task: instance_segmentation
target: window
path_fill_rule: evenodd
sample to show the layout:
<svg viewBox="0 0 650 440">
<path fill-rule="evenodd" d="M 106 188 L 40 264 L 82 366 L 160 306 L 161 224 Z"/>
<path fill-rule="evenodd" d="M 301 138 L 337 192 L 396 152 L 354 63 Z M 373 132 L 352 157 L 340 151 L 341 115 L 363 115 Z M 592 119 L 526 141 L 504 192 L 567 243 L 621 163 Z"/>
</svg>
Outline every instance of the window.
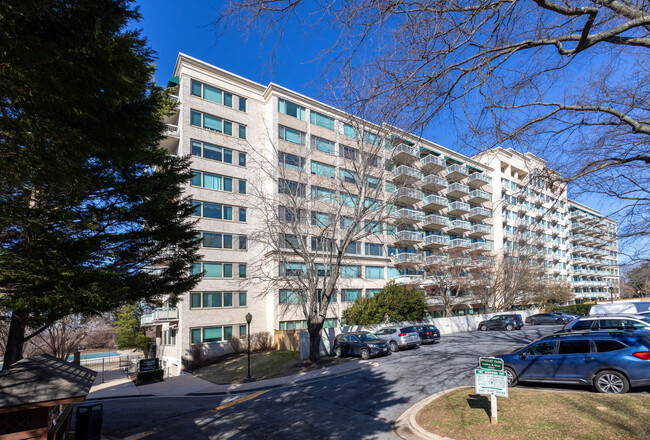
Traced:
<svg viewBox="0 0 650 440">
<path fill-rule="evenodd" d="M 544 342 L 536 344 L 532 346 L 525 350 L 524 354 L 528 356 L 539 355 L 549 355 L 553 354 L 555 346 L 555 341 L 551 342 Z"/>
<path fill-rule="evenodd" d="M 233 150 L 226 148 L 193 140 L 191 142 L 191 149 L 192 155 L 201 157 L 208 159 L 231 164 L 233 163 Z M 246 153 L 239 152 L 239 166 L 246 166 Z M 243 158 L 243 164 L 242 161 L 242 156 Z"/>
<path fill-rule="evenodd" d="M 246 139 L 247 133 L 247 127 L 242 125 L 239 125 L 239 138 L 242 139 Z"/>
<path fill-rule="evenodd" d="M 222 220 L 233 220 L 233 206 L 206 202 L 192 201 L 194 208 L 193 216 L 208 218 Z M 246 208 L 239 208 L 241 214 L 241 210 Z M 245 219 L 243 220 L 238 221 L 245 221 Z"/>
<path fill-rule="evenodd" d="M 202 342 L 201 337 L 201 329 L 191 329 L 191 335 L 190 342 L 193 344 Z"/>
<path fill-rule="evenodd" d="M 219 175 L 196 171 L 192 171 L 192 186 L 197 186 L 209 189 L 221 191 L 232 192 L 233 190 L 233 178 Z M 240 181 L 240 187 L 242 182 Z"/>
<path fill-rule="evenodd" d="M 278 206 L 278 217 L 279 221 L 284 222 L 293 222 L 306 223 L 307 219 L 307 214 L 305 210 L 300 209 L 296 212 L 295 208 L 290 208 L 282 206 Z"/>
<path fill-rule="evenodd" d="M 196 292 L 192 292 L 191 295 L 191 308 L 200 308 L 201 306 L 201 293 Z"/>
<path fill-rule="evenodd" d="M 336 177 L 336 168 L 333 166 L 318 162 L 314 161 L 311 161 L 311 174 L 332 179 Z"/>
<path fill-rule="evenodd" d="M 247 236 L 245 235 L 241 235 L 239 236 L 238 245 L 238 249 L 241 250 L 247 250 Z"/>
<path fill-rule="evenodd" d="M 247 276 L 247 265 L 245 264 L 239 264 L 239 278 L 246 278 Z"/>
<path fill-rule="evenodd" d="M 348 124 L 344 124 L 343 130 L 343 134 L 344 134 L 349 137 L 353 138 L 357 138 L 358 137 L 356 129 L 352 126 Z"/>
<path fill-rule="evenodd" d="M 354 241 L 350 243 L 345 251 L 345 254 L 360 255 L 361 253 L 361 243 Z"/>
<path fill-rule="evenodd" d="M 280 125 L 279 128 L 279 138 L 288 142 L 300 145 L 305 145 L 305 133 Z"/>
<path fill-rule="evenodd" d="M 332 239 L 312 237 L 311 242 L 311 250 L 317 252 L 332 252 L 334 247 L 334 243 Z"/>
<path fill-rule="evenodd" d="M 206 129 L 220 133 L 232 136 L 232 122 L 214 116 L 191 110 L 191 125 Z"/>
<path fill-rule="evenodd" d="M 217 342 L 222 341 L 222 327 L 207 327 L 203 329 L 203 343 Z"/>
<path fill-rule="evenodd" d="M 243 112 L 246 112 L 246 107 L 247 101 L 245 98 L 239 97 L 239 110 Z"/>
<path fill-rule="evenodd" d="M 311 196 L 312 200 L 317 200 L 326 202 L 331 203 L 335 203 L 335 192 L 329 189 L 321 187 L 315 186 L 311 186 Z"/>
<path fill-rule="evenodd" d="M 222 292 L 203 292 L 203 303 L 202 308 L 219 308 L 223 306 L 222 296 Z"/>
<path fill-rule="evenodd" d="M 366 278 L 371 279 L 383 279 L 384 277 L 384 267 L 374 266 L 366 266 Z"/>
<path fill-rule="evenodd" d="M 247 292 L 239 292 L 238 297 L 239 302 L 238 302 L 240 307 L 244 307 L 247 306 Z"/>
<path fill-rule="evenodd" d="M 294 181 L 282 179 L 278 179 L 278 192 L 281 194 L 286 194 L 294 196 L 305 197 L 306 195 L 306 184 Z M 312 198 L 313 196 L 313 187 L 312 189 Z"/>
<path fill-rule="evenodd" d="M 366 289 L 366 297 L 373 297 L 382 291 L 380 290 L 382 289 Z"/>
<path fill-rule="evenodd" d="M 600 319 L 602 320 L 598 320 L 600 330 L 601 329 L 622 329 L 622 323 L 620 319 Z"/>
<path fill-rule="evenodd" d="M 202 98 L 206 100 L 232 108 L 232 99 L 233 95 L 231 93 L 223 91 L 217 88 L 200 83 L 196 81 L 191 81 L 191 94 Z M 244 98 L 240 98 L 240 111 L 241 109 L 241 100 Z M 245 98 L 244 100 L 244 112 L 245 110 Z"/>
<path fill-rule="evenodd" d="M 242 338 L 243 338 L 247 336 L 247 326 L 245 325 L 239 325 L 239 337 Z"/>
<path fill-rule="evenodd" d="M 279 166 L 298 171 L 304 171 L 305 166 L 305 159 L 299 156 L 288 153 L 283 152 L 279 152 L 278 157 L 278 164 Z"/>
<path fill-rule="evenodd" d="M 358 156 L 358 150 L 354 148 L 342 145 L 340 145 L 339 150 L 339 155 L 345 158 L 346 159 L 353 160 L 357 160 Z"/>
<path fill-rule="evenodd" d="M 298 291 L 294 291 L 287 289 L 280 289 L 279 296 L 279 304 L 300 304 L 301 300 L 301 295 L 305 301 L 306 299 L 305 295 Z"/>
<path fill-rule="evenodd" d="M 283 99 L 278 99 L 278 112 L 289 115 L 301 120 L 304 121 L 306 120 L 306 112 L 305 108 L 298 105 L 290 102 Z"/>
<path fill-rule="evenodd" d="M 239 222 L 246 222 L 246 208 L 239 207 Z"/>
<path fill-rule="evenodd" d="M 573 341 L 565 340 L 560 341 L 558 354 L 579 354 L 590 353 L 590 340 L 577 340 Z"/>
<path fill-rule="evenodd" d="M 343 278 L 361 278 L 361 266 L 353 265 L 342 265 L 340 266 L 341 270 L 341 275 L 339 275 Z"/>
<path fill-rule="evenodd" d="M 383 245 L 379 244 L 370 243 L 366 243 L 365 246 L 365 254 L 371 256 L 383 256 Z"/>
<path fill-rule="evenodd" d="M 344 302 L 352 302 L 361 297 L 361 290 L 359 289 L 342 289 L 341 292 L 341 301 Z"/>
<path fill-rule="evenodd" d="M 314 124 L 330 130 L 334 130 L 334 119 L 314 111 L 310 111 L 310 120 L 311 124 Z"/>
<path fill-rule="evenodd" d="M 340 204 L 344 206 L 354 207 L 357 205 L 358 201 L 358 197 L 355 195 L 353 195 L 345 193 L 341 193 L 340 196 Z"/>
<path fill-rule="evenodd" d="M 239 186 L 238 190 L 240 194 L 245 194 L 247 193 L 246 188 L 247 188 L 246 186 L 247 182 L 244 180 L 239 180 Z"/>
<path fill-rule="evenodd" d="M 205 278 L 233 278 L 233 263 L 209 262 L 204 262 L 200 263 L 193 263 L 192 270 L 193 274 L 198 274 L 202 273 Z"/>
<path fill-rule="evenodd" d="M 334 142 L 315 136 L 311 136 L 311 148 L 328 154 L 334 154 L 335 150 L 335 146 Z"/>
<path fill-rule="evenodd" d="M 343 229 L 349 229 L 353 227 L 354 221 L 352 218 L 348 217 L 341 217 L 340 220 L 340 227 Z M 361 227 L 358 223 L 355 226 L 355 230 L 360 231 Z"/>
<path fill-rule="evenodd" d="M 339 177 L 343 182 L 355 184 L 359 180 L 357 174 L 353 172 L 343 169 L 341 169 L 339 173 Z"/>
<path fill-rule="evenodd" d="M 627 348 L 627 346 L 619 341 L 611 340 L 594 340 L 597 352 L 609 352 Z"/>
<path fill-rule="evenodd" d="M 332 218 L 329 214 L 320 212 L 312 211 L 311 214 L 311 225 L 313 226 L 328 227 L 332 226 Z"/>
<path fill-rule="evenodd" d="M 381 222 L 371 221 L 366 221 L 365 224 L 365 231 L 370 233 L 377 234 L 381 234 L 382 230 L 382 224 Z"/>
</svg>

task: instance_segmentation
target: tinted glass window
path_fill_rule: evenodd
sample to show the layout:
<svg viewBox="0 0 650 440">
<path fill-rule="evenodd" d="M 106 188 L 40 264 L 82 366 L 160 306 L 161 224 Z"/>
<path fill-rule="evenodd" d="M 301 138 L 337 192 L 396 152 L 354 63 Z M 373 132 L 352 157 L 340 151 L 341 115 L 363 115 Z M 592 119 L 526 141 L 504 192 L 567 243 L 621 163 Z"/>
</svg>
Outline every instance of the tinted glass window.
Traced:
<svg viewBox="0 0 650 440">
<path fill-rule="evenodd" d="M 401 328 L 401 332 L 408 333 L 416 332 L 415 328 L 411 327 Z"/>
<path fill-rule="evenodd" d="M 599 323 L 600 329 L 615 329 L 622 328 L 622 324 L 620 319 L 601 319 L 603 320 L 599 320 Z"/>
<path fill-rule="evenodd" d="M 647 327 L 647 324 L 633 320 L 628 320 L 624 319 L 623 318 L 622 323 L 625 328 L 628 328 L 643 329 Z"/>
<path fill-rule="evenodd" d="M 371 334 L 361 334 L 360 336 L 359 334 L 359 339 L 364 342 L 377 341 L 378 339 L 375 335 Z"/>
<path fill-rule="evenodd" d="M 597 352 L 607 352 L 619 350 L 628 347 L 622 343 L 618 341 L 612 340 L 595 340 L 595 344 Z"/>
<path fill-rule="evenodd" d="M 590 344 L 589 340 L 583 340 L 569 341 L 565 340 L 560 342 L 559 349 L 559 354 L 571 354 L 590 353 Z"/>
<path fill-rule="evenodd" d="M 549 355 L 553 354 L 554 349 L 555 345 L 555 342 L 543 342 L 534 345 L 525 350 L 523 354 L 530 356 L 531 355 Z"/>
<path fill-rule="evenodd" d="M 590 320 L 586 320 L 588 321 L 579 321 L 574 324 L 571 328 L 571 330 L 589 330 L 591 327 L 594 321 Z"/>
</svg>

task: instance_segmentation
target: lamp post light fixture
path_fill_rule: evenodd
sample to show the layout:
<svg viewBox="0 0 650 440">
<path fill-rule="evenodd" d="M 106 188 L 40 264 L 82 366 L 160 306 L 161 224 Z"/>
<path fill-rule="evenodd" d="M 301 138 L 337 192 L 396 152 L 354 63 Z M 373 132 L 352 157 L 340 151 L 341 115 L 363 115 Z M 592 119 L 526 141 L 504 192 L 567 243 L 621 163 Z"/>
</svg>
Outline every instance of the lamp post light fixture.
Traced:
<svg viewBox="0 0 650 440">
<path fill-rule="evenodd" d="M 611 279 L 608 284 L 608 286 L 610 290 L 610 303 L 613 303 L 613 295 L 614 283 Z"/>
<path fill-rule="evenodd" d="M 250 324 L 252 320 L 252 315 L 251 313 L 247 313 L 245 317 L 247 324 L 247 337 L 248 341 L 247 345 L 248 365 L 248 372 L 245 381 L 248 381 L 247 382 L 252 380 L 250 372 Z"/>
</svg>

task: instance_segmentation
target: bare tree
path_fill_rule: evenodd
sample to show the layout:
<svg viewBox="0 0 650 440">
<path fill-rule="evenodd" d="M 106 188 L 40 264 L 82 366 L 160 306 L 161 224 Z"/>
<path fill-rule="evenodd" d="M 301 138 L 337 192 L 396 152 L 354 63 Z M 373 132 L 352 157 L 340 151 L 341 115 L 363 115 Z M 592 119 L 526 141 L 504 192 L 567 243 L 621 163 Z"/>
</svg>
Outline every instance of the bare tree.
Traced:
<svg viewBox="0 0 650 440">
<path fill-rule="evenodd" d="M 339 143 L 314 136 L 307 140 L 301 133 L 290 142 L 276 139 L 269 131 L 262 143 L 251 145 L 252 157 L 261 173 L 256 182 L 251 180 L 251 193 L 260 223 L 249 235 L 251 245 L 262 246 L 266 258 L 261 258 L 250 270 L 249 283 L 259 283 L 265 295 L 279 295 L 278 301 L 285 317 L 306 320 L 310 339 L 309 359 L 316 362 L 320 356 L 321 332 L 331 304 L 351 278 L 360 278 L 362 266 L 350 262 L 363 241 L 384 246 L 386 229 L 396 214 L 392 203 L 400 189 L 392 193 L 385 191 L 385 186 L 394 176 L 385 166 L 386 156 L 392 154 L 386 148 L 388 132 L 376 126 L 365 126 L 357 119 L 337 126 Z M 311 170 L 305 169 L 309 158 Z"/>
<path fill-rule="evenodd" d="M 231 0 L 222 10 L 221 21 L 236 15 L 239 20 L 229 20 L 250 29 L 258 25 L 268 37 L 282 38 L 284 27 L 298 24 L 316 34 L 326 29 L 333 37 L 322 58 L 329 60 L 331 78 L 347 77 L 367 85 L 356 103 L 361 106 L 366 102 L 381 103 L 404 129 L 424 131 L 437 117 L 452 120 L 463 134 L 467 151 L 501 144 L 539 153 L 561 172 L 562 182 L 577 181 L 579 190 L 616 198 L 618 203 L 609 209 L 622 222 L 620 237 L 647 237 L 650 233 L 650 96 L 647 87 L 649 81 L 650 5 L 646 2 L 601 1 L 565 2 L 548 0 L 422 1 L 356 0 L 344 2 L 307 2 L 300 0 Z M 647 246 L 642 246 L 634 257 L 648 260 Z"/>
<path fill-rule="evenodd" d="M 79 316 L 69 316 L 56 322 L 43 332 L 34 337 L 33 344 L 41 351 L 59 358 L 59 359 L 66 360 L 76 351 L 80 348 L 87 334 L 89 327 L 87 320 Z"/>
</svg>

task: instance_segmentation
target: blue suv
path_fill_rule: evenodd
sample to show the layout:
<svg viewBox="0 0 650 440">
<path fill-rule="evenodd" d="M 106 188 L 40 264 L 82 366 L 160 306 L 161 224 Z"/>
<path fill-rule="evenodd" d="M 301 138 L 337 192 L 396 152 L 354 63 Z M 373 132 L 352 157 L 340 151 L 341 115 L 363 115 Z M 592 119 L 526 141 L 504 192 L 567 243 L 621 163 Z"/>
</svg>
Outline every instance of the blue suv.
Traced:
<svg viewBox="0 0 650 440">
<path fill-rule="evenodd" d="M 633 331 L 597 331 L 556 334 L 542 338 L 523 348 L 518 348 L 508 353 L 493 355 L 504 360 L 509 385 L 514 385 L 519 381 L 523 382 L 570 383 L 592 385 L 601 393 L 626 393 L 630 387 L 650 385 L 650 331 L 643 330 Z"/>
</svg>

